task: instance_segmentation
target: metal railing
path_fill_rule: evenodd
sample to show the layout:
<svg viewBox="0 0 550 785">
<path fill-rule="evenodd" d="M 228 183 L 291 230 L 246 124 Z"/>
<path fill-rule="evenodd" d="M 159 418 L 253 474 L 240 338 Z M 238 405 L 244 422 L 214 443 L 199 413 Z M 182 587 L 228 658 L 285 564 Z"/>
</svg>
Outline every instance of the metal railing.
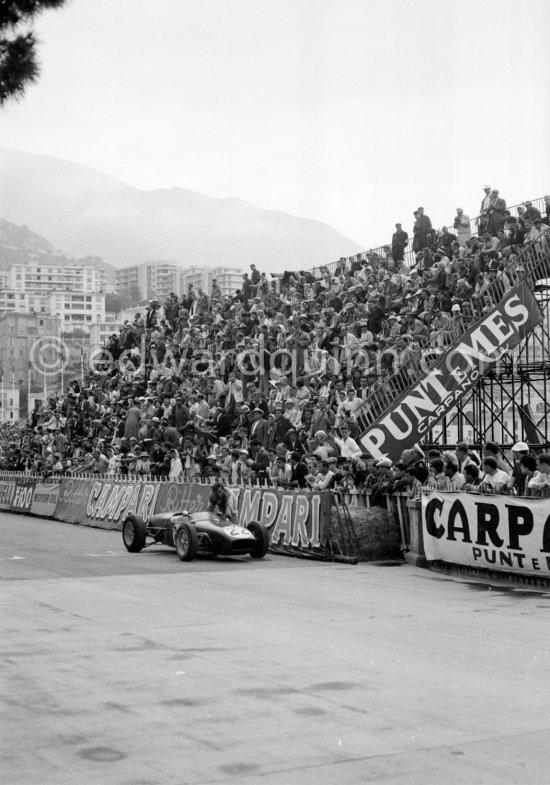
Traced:
<svg viewBox="0 0 550 785">
<path fill-rule="evenodd" d="M 349 272 L 354 262 L 360 262 L 368 260 L 369 255 L 385 256 L 385 249 L 389 248 L 391 252 L 391 242 L 348 257 L 342 257 L 338 260 L 318 267 L 313 268 L 310 272 L 318 278 L 323 277 L 323 271 L 326 270 L 333 276 L 339 268 L 339 273 Z M 410 267 L 414 267 L 416 263 L 416 253 L 412 249 L 414 239 L 410 238 L 406 249 L 404 255 L 405 264 Z M 546 203 L 544 197 L 539 197 L 532 200 L 530 204 L 544 214 L 546 207 Z M 523 202 L 506 208 L 509 213 L 514 217 L 519 217 L 519 209 L 525 207 L 526 202 Z M 478 229 L 480 216 L 478 215 L 470 220 L 470 231 L 472 236 L 476 236 Z M 453 227 L 454 217 L 448 224 L 449 227 Z"/>
</svg>

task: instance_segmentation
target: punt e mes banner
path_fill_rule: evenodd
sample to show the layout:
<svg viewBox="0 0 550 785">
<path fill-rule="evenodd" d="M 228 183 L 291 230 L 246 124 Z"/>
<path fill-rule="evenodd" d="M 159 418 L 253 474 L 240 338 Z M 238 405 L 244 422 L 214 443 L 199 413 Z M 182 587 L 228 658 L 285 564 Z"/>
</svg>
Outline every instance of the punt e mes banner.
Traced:
<svg viewBox="0 0 550 785">
<path fill-rule="evenodd" d="M 403 450 L 410 448 L 432 429 L 476 383 L 478 379 L 496 365 L 501 358 L 520 343 L 542 320 L 542 312 L 530 287 L 524 281 L 507 292 L 497 307 L 467 330 L 459 341 L 441 356 L 428 373 L 409 390 L 396 399 L 391 411 L 367 428 L 360 440 L 363 448 L 375 459 L 388 457 L 394 461 L 398 461 Z"/>
</svg>

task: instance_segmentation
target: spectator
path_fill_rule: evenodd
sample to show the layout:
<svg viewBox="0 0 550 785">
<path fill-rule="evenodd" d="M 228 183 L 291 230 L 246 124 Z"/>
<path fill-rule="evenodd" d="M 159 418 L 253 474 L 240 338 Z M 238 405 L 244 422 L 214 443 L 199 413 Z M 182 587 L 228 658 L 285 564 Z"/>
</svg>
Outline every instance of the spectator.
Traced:
<svg viewBox="0 0 550 785">
<path fill-rule="evenodd" d="M 463 208 L 459 207 L 456 211 L 457 214 L 454 220 L 454 226 L 457 236 L 458 243 L 461 248 L 465 248 L 468 240 L 471 240 L 471 235 L 470 220 L 469 216 L 464 213 Z"/>
<path fill-rule="evenodd" d="M 508 473 L 499 468 L 496 458 L 492 457 L 484 457 L 482 464 L 483 474 L 481 478 L 480 490 L 502 493 L 507 492 L 510 486 L 511 478 Z"/>
<path fill-rule="evenodd" d="M 539 490 L 546 487 L 546 483 L 540 472 L 537 469 L 537 462 L 535 458 L 527 454 L 521 457 L 519 463 L 519 467 L 524 478 L 524 485 L 526 485 L 526 489 L 522 495 L 532 496 L 537 495 Z"/>
<path fill-rule="evenodd" d="M 465 491 L 477 491 L 481 482 L 479 469 L 476 464 L 472 463 L 466 465 L 463 471 L 465 482 L 461 489 Z"/>
<path fill-rule="evenodd" d="M 483 189 L 485 194 L 481 202 L 478 221 L 478 232 L 481 236 L 487 229 L 489 221 L 489 210 L 491 202 L 491 195 L 492 191 L 490 185 L 485 185 Z"/>
<path fill-rule="evenodd" d="M 517 442 L 511 447 L 514 459 L 514 465 L 512 469 L 511 475 L 510 490 L 521 496 L 525 495 L 526 475 L 522 468 L 521 462 L 523 458 L 530 455 L 530 451 L 528 445 L 524 442 Z"/>
<path fill-rule="evenodd" d="M 436 490 L 449 490 L 449 480 L 444 470 L 445 464 L 442 458 L 436 458 L 431 460 L 429 466 L 429 477 L 427 483 L 428 486 Z"/>
<path fill-rule="evenodd" d="M 464 473 L 467 466 L 474 465 L 479 468 L 479 461 L 476 455 L 470 451 L 467 444 L 463 442 L 457 443 L 456 452 L 456 460 L 459 472 Z"/>
<path fill-rule="evenodd" d="M 330 468 L 330 464 L 328 460 L 323 459 L 320 462 L 317 474 L 310 484 L 311 489 L 320 491 L 330 489 L 334 477 L 334 473 Z"/>
<path fill-rule="evenodd" d="M 489 457 L 494 458 L 497 463 L 497 466 L 500 470 L 505 471 L 506 467 L 500 455 L 499 447 L 493 442 L 487 442 L 483 448 L 482 452 L 483 458 Z"/>
<path fill-rule="evenodd" d="M 401 223 L 396 223 L 395 226 L 396 230 L 392 237 L 392 244 L 391 248 L 392 254 L 392 258 L 394 262 L 403 262 L 405 249 L 407 248 L 409 238 L 407 232 L 402 229 Z"/>
<path fill-rule="evenodd" d="M 539 210 L 533 206 L 531 201 L 527 201 L 525 204 L 525 211 L 523 217 L 533 222 L 537 219 L 541 219 L 542 218 L 541 214 Z"/>
<path fill-rule="evenodd" d="M 416 252 L 427 248 L 431 241 L 432 226 L 431 221 L 428 216 L 424 215 L 424 208 L 420 206 L 414 214 L 415 218 L 415 223 L 413 229 L 413 250 Z"/>
<path fill-rule="evenodd" d="M 498 231 L 504 228 L 506 204 L 505 200 L 500 198 L 498 189 L 492 189 L 491 192 L 489 207 L 487 213 L 488 217 L 487 230 L 492 237 L 497 237 Z"/>
<path fill-rule="evenodd" d="M 464 475 L 458 469 L 458 465 L 453 460 L 449 460 L 445 463 L 444 472 L 448 480 L 447 489 L 451 491 L 458 491 L 462 489 L 466 481 Z"/>
<path fill-rule="evenodd" d="M 340 436 L 335 436 L 334 440 L 340 452 L 340 457 L 349 460 L 361 458 L 362 452 L 356 441 L 351 437 L 349 427 L 345 422 L 339 427 Z"/>
</svg>

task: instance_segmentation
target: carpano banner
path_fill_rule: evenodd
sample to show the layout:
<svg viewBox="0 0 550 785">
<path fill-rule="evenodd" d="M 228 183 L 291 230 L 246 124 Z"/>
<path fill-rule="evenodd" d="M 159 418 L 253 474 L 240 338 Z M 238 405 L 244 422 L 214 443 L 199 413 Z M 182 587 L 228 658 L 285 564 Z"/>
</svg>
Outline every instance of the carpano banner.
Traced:
<svg viewBox="0 0 550 785">
<path fill-rule="evenodd" d="M 550 576 L 550 505 L 548 499 L 524 498 L 501 495 L 488 495 L 471 493 L 433 492 L 422 496 L 422 513 L 425 555 L 428 560 L 437 560 L 474 567 L 522 574 Z"/>
<path fill-rule="evenodd" d="M 331 492 L 311 492 L 289 491 L 271 489 L 243 488 L 239 498 L 239 525 L 245 526 L 252 521 L 259 521 L 265 525 L 269 533 L 270 545 L 278 550 L 295 553 L 297 549 L 304 551 L 319 550 L 325 545 L 328 538 L 331 519 Z"/>
<path fill-rule="evenodd" d="M 542 320 L 542 312 L 531 289 L 524 281 L 506 293 L 496 309 L 470 327 L 453 347 L 442 355 L 432 369 L 408 391 L 396 399 L 391 411 L 367 429 L 361 437 L 361 445 L 374 458 L 388 457 L 395 461 L 399 460 L 403 450 L 411 447 L 434 427 L 439 420 L 474 386 L 478 379 L 494 366 L 502 357 L 521 342 Z"/>
</svg>

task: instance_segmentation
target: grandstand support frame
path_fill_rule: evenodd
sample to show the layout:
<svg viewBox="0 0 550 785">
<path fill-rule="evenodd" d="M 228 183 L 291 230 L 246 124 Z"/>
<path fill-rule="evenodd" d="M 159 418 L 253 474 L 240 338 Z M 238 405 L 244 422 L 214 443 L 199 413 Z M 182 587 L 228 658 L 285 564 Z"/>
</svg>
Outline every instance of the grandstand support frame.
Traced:
<svg viewBox="0 0 550 785">
<path fill-rule="evenodd" d="M 526 441 L 535 451 L 550 448 L 550 289 L 545 286 L 537 286 L 537 295 L 543 314 L 543 321 L 522 343 L 514 353 L 504 358 L 499 368 L 480 378 L 471 391 L 457 406 L 427 437 L 426 445 L 442 448 L 453 447 L 461 440 L 478 449 L 488 441 L 494 442 L 504 450 L 510 448 L 515 441 Z"/>
</svg>

